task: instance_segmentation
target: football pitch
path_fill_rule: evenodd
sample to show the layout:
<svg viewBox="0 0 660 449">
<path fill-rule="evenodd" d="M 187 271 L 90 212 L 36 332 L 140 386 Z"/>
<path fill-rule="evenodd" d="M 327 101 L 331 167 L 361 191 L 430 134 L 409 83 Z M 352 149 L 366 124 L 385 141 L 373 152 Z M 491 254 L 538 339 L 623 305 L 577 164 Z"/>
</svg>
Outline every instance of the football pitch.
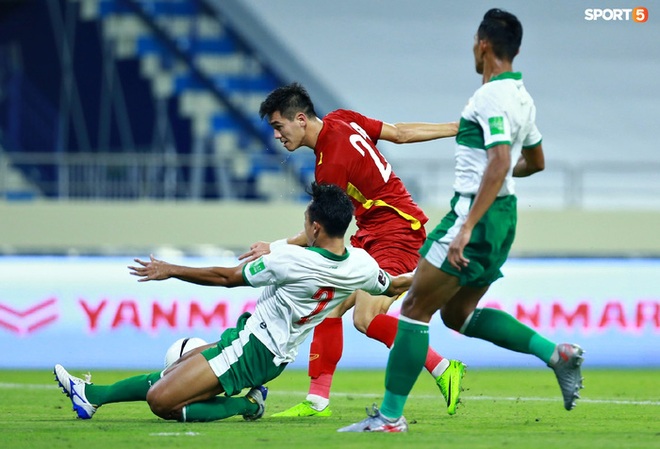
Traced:
<svg viewBox="0 0 660 449">
<path fill-rule="evenodd" d="M 76 420 L 70 402 L 58 389 L 50 371 L 0 371 L 0 448 L 61 448 L 126 449 L 155 447 L 162 448 L 217 448 L 244 449 L 258 447 L 273 449 L 314 448 L 444 448 L 660 448 L 660 370 L 616 370 L 582 368 L 586 386 L 577 407 L 571 413 L 564 410 L 554 375 L 549 369 L 512 370 L 468 369 L 464 382 L 462 402 L 455 417 L 447 415 L 437 388 L 428 373 L 422 372 L 404 412 L 411 426 L 408 434 L 369 434 L 337 433 L 337 428 L 365 418 L 365 407 L 382 400 L 384 371 L 357 371 L 339 370 L 335 376 L 331 406 L 334 415 L 326 418 L 271 418 L 270 414 L 283 410 L 303 400 L 308 386 L 306 371 L 290 369 L 268 385 L 270 389 L 264 419 L 248 423 L 239 416 L 211 423 L 181 423 L 164 421 L 152 415 L 146 403 L 110 404 L 100 408 L 92 420 Z M 111 383 L 138 372 L 92 371 L 94 383 Z M 70 369 L 72 374 L 81 376 L 82 370 Z"/>
</svg>

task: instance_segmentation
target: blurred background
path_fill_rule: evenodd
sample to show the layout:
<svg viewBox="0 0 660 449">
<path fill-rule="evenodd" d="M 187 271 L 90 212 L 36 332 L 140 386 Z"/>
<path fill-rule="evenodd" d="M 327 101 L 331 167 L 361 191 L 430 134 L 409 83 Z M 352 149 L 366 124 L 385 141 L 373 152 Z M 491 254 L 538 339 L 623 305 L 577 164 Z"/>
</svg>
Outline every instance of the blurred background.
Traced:
<svg viewBox="0 0 660 449">
<path fill-rule="evenodd" d="M 338 107 L 353 108 L 386 121 L 455 121 L 467 99 L 481 82 L 474 69 L 471 47 L 478 23 L 492 2 L 474 0 L 464 3 L 418 0 L 405 7 L 395 0 L 318 2 L 302 5 L 295 1 L 235 0 L 73 0 L 5 1 L 0 3 L 0 71 L 3 166 L 0 190 L 7 200 L 33 198 L 101 200 L 163 199 L 168 200 L 297 200 L 312 174 L 310 151 L 298 151 L 290 155 L 271 139 L 271 129 L 256 115 L 260 102 L 274 87 L 296 80 L 307 86 L 322 115 Z M 538 125 L 542 131 L 549 161 L 547 173 L 524 183 L 524 198 L 537 207 L 620 208 L 660 206 L 659 155 L 654 149 L 660 94 L 660 31 L 651 8 L 648 22 L 585 20 L 586 1 L 558 1 L 550 5 L 504 1 L 497 4 L 516 12 L 524 26 L 523 46 L 514 67 L 522 72 L 538 106 Z M 382 147 L 420 203 L 444 206 L 453 172 L 451 140 L 394 148 Z M 598 7 L 627 7 L 621 2 L 598 2 Z"/>
<path fill-rule="evenodd" d="M 90 347 L 113 347 L 119 340 L 143 337 L 137 352 L 156 354 L 181 335 L 197 333 L 210 339 L 255 301 L 256 293 L 213 292 L 171 285 L 137 289 L 124 271 L 133 256 L 148 257 L 149 252 L 189 263 L 229 264 L 254 241 L 284 238 L 301 230 L 306 187 L 313 178 L 313 154 L 308 148 L 286 153 L 257 112 L 262 99 L 275 87 L 297 80 L 307 87 L 321 115 L 342 106 L 388 122 L 417 121 L 442 122 L 458 120 L 461 109 L 482 81 L 475 71 L 471 45 L 484 11 L 496 5 L 517 14 L 524 27 L 523 48 L 514 62 L 537 105 L 537 123 L 544 137 L 547 170 L 517 184 L 521 218 L 509 274 L 493 288 L 491 301 L 558 337 L 594 339 L 596 345 L 618 338 L 632 365 L 660 365 L 658 338 L 660 330 L 660 161 L 655 132 L 660 114 L 660 38 L 655 3 L 567 0 L 536 2 L 348 0 L 303 3 L 291 0 L 4 0 L 0 2 L 0 266 L 0 342 L 17 350 L 3 365 L 42 367 L 43 359 L 27 356 L 36 345 L 83 336 Z M 434 225 L 447 210 L 453 179 L 453 139 L 401 146 L 378 144 Z M 586 20 L 586 8 L 630 10 L 646 6 L 649 20 Z M 484 346 L 459 341 L 462 350 L 487 364 L 500 364 L 499 353 L 484 359 Z M 385 353 L 378 348 L 371 363 L 377 366 Z M 438 334 L 438 343 L 457 336 Z M 104 363 L 80 358 L 80 365 Z M 138 355 L 129 364 L 145 363 Z M 502 363 L 524 363 L 515 357 Z M 599 363 L 608 364 L 603 350 Z"/>
</svg>

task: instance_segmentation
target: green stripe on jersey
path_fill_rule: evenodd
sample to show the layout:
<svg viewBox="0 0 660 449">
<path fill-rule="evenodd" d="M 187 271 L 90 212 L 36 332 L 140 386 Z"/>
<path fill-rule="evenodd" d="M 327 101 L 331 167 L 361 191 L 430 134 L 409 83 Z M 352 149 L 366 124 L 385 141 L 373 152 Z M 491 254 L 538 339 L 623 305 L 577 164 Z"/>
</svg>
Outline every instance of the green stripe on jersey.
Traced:
<svg viewBox="0 0 660 449">
<path fill-rule="evenodd" d="M 459 129 L 457 134 L 456 141 L 459 145 L 465 146 L 470 148 L 485 149 L 483 131 L 479 124 L 461 117 L 459 124 Z"/>
<path fill-rule="evenodd" d="M 497 141 L 499 142 L 494 142 L 488 145 L 485 149 L 489 149 L 495 146 L 500 145 L 507 145 L 511 146 L 511 142 L 509 141 Z"/>
</svg>

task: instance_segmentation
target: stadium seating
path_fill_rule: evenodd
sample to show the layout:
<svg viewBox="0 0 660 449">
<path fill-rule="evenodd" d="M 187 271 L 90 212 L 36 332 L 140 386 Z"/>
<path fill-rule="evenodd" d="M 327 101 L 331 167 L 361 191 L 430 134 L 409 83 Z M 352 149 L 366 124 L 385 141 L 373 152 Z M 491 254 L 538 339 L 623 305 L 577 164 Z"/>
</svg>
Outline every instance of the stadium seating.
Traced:
<svg viewBox="0 0 660 449">
<path fill-rule="evenodd" d="M 86 75 L 108 77 L 108 58 L 131 69 L 114 69 L 118 86 L 134 83 L 128 96 L 149 97 L 144 114 L 146 123 L 158 123 L 157 114 L 176 115 L 178 123 L 185 123 L 189 128 L 186 141 L 146 142 L 106 145 L 96 136 L 102 134 L 101 128 L 117 128 L 117 124 L 102 125 L 103 120 L 111 120 L 118 115 L 133 122 L 123 128 L 135 128 L 135 106 L 88 119 L 86 125 L 80 119 L 91 107 L 78 104 L 81 100 L 72 97 L 70 104 L 54 114 L 48 129 L 62 127 L 61 114 L 70 114 L 64 120 L 66 126 L 74 121 L 71 114 L 77 114 L 77 130 L 64 129 L 65 148 L 54 148 L 53 142 L 59 142 L 57 130 L 52 131 L 39 146 L 42 153 L 60 151 L 64 154 L 94 153 L 99 164 L 109 151 L 132 153 L 152 158 L 139 167 L 69 167 L 67 176 L 79 172 L 84 174 L 77 178 L 64 178 L 52 156 L 44 167 L 31 168 L 37 175 L 31 176 L 49 196 L 61 195 L 62 180 L 83 187 L 86 182 L 96 182 L 94 197 L 112 199 L 140 198 L 147 185 L 148 197 L 167 198 L 163 193 L 168 187 L 150 188 L 168 176 L 176 181 L 174 198 L 208 199 L 217 198 L 266 200 L 283 196 L 275 187 L 284 185 L 292 195 L 285 199 L 297 198 L 313 175 L 313 155 L 309 152 L 288 153 L 273 137 L 272 128 L 258 116 L 259 105 L 270 91 L 286 82 L 264 60 L 242 35 L 222 13 L 222 2 L 209 3 L 205 0 L 60 0 L 61 13 L 43 4 L 32 5 L 50 16 L 55 35 L 75 34 L 75 39 L 99 40 L 93 59 L 81 68 L 80 55 L 65 69 L 61 38 L 56 39 L 63 79 L 53 82 L 53 91 L 72 82 L 78 84 L 67 92 L 86 101 L 110 104 L 111 109 L 116 107 L 116 92 L 103 94 L 81 81 Z M 137 173 L 151 172 L 132 188 L 122 186 L 124 193 L 105 189 L 102 185 L 119 185 Z M 22 142 L 7 146 L 8 154 L 18 158 L 27 148 Z M 173 170 L 165 166 L 152 167 L 161 158 L 182 164 Z M 66 189 L 67 198 L 92 197 L 74 189 Z M 75 11 L 82 26 L 71 24 L 69 10 Z M 57 95 L 43 94 L 46 106 Z M 137 77 L 147 89 L 136 88 Z M 85 138 L 82 144 L 76 146 L 76 136 Z M 111 172 L 114 179 L 99 179 Z M 35 138 L 35 134 L 26 133 L 25 139 Z M 147 113 L 156 118 L 146 121 Z M 99 37 L 90 38 L 90 30 Z M 117 178 L 122 171 L 124 179 Z"/>
<path fill-rule="evenodd" d="M 89 5 L 86 18 L 100 20 L 108 30 L 106 36 L 117 41 L 132 40 L 132 45 L 125 43 L 117 45 L 134 48 L 134 57 L 140 58 L 142 74 L 151 78 L 154 95 L 168 97 L 172 95 L 179 99 L 179 113 L 191 120 L 193 139 L 209 144 L 194 146 L 195 151 L 218 157 L 228 171 L 233 184 L 230 196 L 266 199 L 279 195 L 274 183 L 260 181 L 261 177 L 273 178 L 273 174 L 283 178 L 283 182 L 297 190 L 309 180 L 310 158 L 286 156 L 273 141 L 271 128 L 258 115 L 258 107 L 266 94 L 284 82 L 264 65 L 224 18 L 202 1 L 184 0 L 102 0 L 97 2 L 96 16 Z M 112 28 L 122 30 L 113 33 Z"/>
</svg>

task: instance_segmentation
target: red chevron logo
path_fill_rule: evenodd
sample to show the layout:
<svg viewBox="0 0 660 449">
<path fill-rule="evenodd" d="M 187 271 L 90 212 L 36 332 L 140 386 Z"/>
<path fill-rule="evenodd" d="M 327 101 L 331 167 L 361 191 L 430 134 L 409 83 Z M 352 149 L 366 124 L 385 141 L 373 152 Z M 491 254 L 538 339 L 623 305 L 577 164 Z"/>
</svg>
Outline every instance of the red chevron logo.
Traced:
<svg viewBox="0 0 660 449">
<path fill-rule="evenodd" d="M 0 327 L 17 334 L 22 335 L 28 335 L 56 321 L 59 316 L 53 308 L 57 302 L 56 298 L 52 298 L 41 302 L 23 311 L 17 310 L 0 303 Z"/>
</svg>

